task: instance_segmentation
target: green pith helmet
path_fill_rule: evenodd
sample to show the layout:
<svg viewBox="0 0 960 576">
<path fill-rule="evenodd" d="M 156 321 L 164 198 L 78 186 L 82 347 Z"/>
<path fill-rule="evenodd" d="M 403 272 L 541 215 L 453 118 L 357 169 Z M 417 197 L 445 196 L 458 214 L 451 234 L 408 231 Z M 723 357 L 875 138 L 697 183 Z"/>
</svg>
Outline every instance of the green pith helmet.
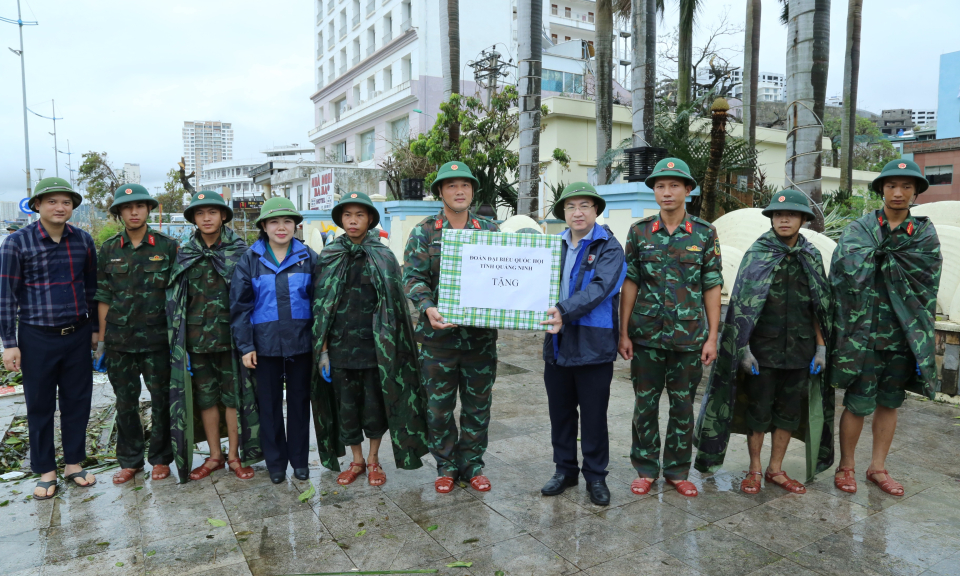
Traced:
<svg viewBox="0 0 960 576">
<path fill-rule="evenodd" d="M 38 199 L 45 194 L 54 193 L 66 193 L 71 196 L 73 203 L 73 209 L 77 208 L 82 202 L 83 198 L 80 194 L 73 190 L 69 183 L 63 179 L 55 177 L 48 177 L 39 181 L 28 204 L 32 210 L 37 211 L 37 207 Z"/>
<path fill-rule="evenodd" d="M 302 222 L 303 217 L 296 209 L 292 201 L 284 197 L 272 197 L 262 205 L 260 214 L 254 223 L 257 227 L 262 229 L 261 223 L 271 218 L 282 216 L 288 216 L 292 218 L 297 226 Z"/>
<path fill-rule="evenodd" d="M 138 184 L 123 184 L 116 189 L 114 196 L 114 200 L 108 210 L 112 214 L 119 215 L 119 207 L 123 204 L 133 202 L 146 202 L 152 210 L 159 205 L 157 200 L 150 195 L 146 188 Z"/>
<path fill-rule="evenodd" d="M 569 199 L 575 197 L 588 197 L 595 202 L 597 216 L 602 215 L 605 208 L 605 200 L 598 194 L 593 186 L 587 183 L 581 182 L 574 182 L 565 187 L 553 207 L 553 214 L 556 219 L 565 220 L 564 207 L 564 203 Z"/>
<path fill-rule="evenodd" d="M 361 192 L 350 192 L 343 195 L 336 206 L 332 210 L 332 218 L 337 226 L 342 229 L 341 217 L 344 207 L 348 204 L 358 204 L 366 207 L 370 216 L 369 230 L 374 228 L 380 223 L 380 215 L 373 203 L 367 195 Z"/>
<path fill-rule="evenodd" d="M 6 229 L 7 231 L 11 232 L 11 233 L 21 229 L 21 225 L 14 223 L 9 225 L 8 225 Z"/>
<path fill-rule="evenodd" d="M 439 169 L 436 177 L 431 186 L 431 191 L 436 197 L 440 197 L 439 187 L 444 179 L 453 178 L 464 178 L 472 181 L 473 185 L 473 191 L 475 194 L 480 185 L 479 181 L 472 173 L 469 167 L 463 161 L 452 161 L 445 164 Z"/>
<path fill-rule="evenodd" d="M 871 185 L 871 189 L 879 195 L 883 195 L 883 180 L 888 177 L 901 176 L 912 177 L 916 179 L 916 194 L 922 193 L 928 189 L 929 183 L 924 176 L 922 171 L 916 163 L 907 159 L 898 159 L 887 163 L 878 177 L 874 179 Z"/>
<path fill-rule="evenodd" d="M 688 166 L 684 161 L 677 158 L 665 158 L 657 163 L 651 175 L 646 178 L 644 183 L 647 187 L 652 189 L 655 183 L 655 179 L 661 177 L 672 177 L 682 179 L 688 182 L 694 189 L 698 186 L 691 174 Z"/>
<path fill-rule="evenodd" d="M 773 195 L 770 203 L 767 208 L 762 211 L 762 215 L 772 218 L 774 211 L 789 211 L 798 212 L 804 214 L 807 220 L 815 219 L 815 215 L 809 204 L 807 196 L 802 192 L 792 189 L 785 189 Z"/>
<path fill-rule="evenodd" d="M 229 223 L 233 218 L 233 211 L 226 203 L 220 194 L 214 191 L 207 190 L 196 193 L 191 199 L 190 203 L 183 213 L 184 217 L 191 223 L 195 224 L 193 215 L 196 208 L 204 206 L 216 206 L 221 208 L 226 214 L 223 223 Z"/>
</svg>

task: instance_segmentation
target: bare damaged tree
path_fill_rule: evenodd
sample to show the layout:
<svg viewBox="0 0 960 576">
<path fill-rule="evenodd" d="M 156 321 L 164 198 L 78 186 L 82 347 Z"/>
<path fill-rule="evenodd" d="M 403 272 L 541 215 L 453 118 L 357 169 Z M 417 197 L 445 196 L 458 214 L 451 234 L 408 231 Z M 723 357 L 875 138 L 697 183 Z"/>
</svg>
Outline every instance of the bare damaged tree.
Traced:
<svg viewBox="0 0 960 576">
<path fill-rule="evenodd" d="M 188 175 L 185 174 L 185 166 L 186 166 L 184 157 L 180 157 L 182 158 L 178 164 L 179 168 L 179 178 L 182 185 L 184 189 L 188 191 L 192 196 L 196 191 L 193 185 L 189 182 L 189 178 L 195 177 L 196 171 L 192 172 Z"/>
<path fill-rule="evenodd" d="M 717 96 L 732 97 L 735 88 L 741 83 L 733 81 L 733 73 L 741 68 L 732 64 L 742 53 L 742 47 L 734 44 L 744 32 L 743 25 L 730 21 L 729 8 L 726 8 L 720 17 L 704 30 L 704 39 L 699 46 L 694 47 L 690 65 L 694 96 L 706 91 L 714 90 Z M 659 36 L 657 42 L 657 69 L 670 79 L 678 78 L 678 65 L 680 57 L 680 37 L 679 28 Z M 700 82 L 698 76 L 701 70 L 708 70 L 710 79 L 705 82 Z"/>
</svg>

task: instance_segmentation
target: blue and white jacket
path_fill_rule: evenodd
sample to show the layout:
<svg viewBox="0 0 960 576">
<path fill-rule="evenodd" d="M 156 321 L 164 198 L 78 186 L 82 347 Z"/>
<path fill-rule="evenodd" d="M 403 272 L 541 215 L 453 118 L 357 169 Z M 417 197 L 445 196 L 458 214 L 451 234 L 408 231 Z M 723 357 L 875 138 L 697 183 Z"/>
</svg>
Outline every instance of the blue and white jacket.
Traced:
<svg viewBox="0 0 960 576">
<path fill-rule="evenodd" d="M 595 224 L 592 233 L 592 240 L 580 240 L 575 263 L 571 270 L 568 294 L 562 294 L 556 306 L 560 312 L 563 323 L 560 333 L 556 335 L 546 334 L 543 350 L 543 361 L 561 366 L 580 366 L 612 362 L 616 359 L 619 340 L 619 299 L 621 286 L 626 276 L 626 269 L 624 250 L 608 226 Z M 561 255 L 560 272 L 564 269 L 568 250 L 565 245 Z"/>
<path fill-rule="evenodd" d="M 293 239 L 290 251 L 278 268 L 267 254 L 267 243 L 262 238 L 253 244 L 236 265 L 230 289 L 231 313 L 231 329 L 237 347 L 243 355 L 255 350 L 259 356 L 289 357 L 312 352 L 312 314 L 313 288 L 312 275 L 319 256 L 300 241 Z"/>
</svg>

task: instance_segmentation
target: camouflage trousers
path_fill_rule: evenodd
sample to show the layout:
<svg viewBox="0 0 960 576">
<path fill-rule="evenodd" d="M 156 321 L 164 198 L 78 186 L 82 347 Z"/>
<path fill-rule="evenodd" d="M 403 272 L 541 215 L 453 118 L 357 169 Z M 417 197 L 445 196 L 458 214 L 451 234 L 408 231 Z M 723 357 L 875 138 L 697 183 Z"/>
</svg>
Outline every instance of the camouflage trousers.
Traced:
<svg viewBox="0 0 960 576">
<path fill-rule="evenodd" d="M 891 409 L 898 409 L 906 399 L 905 386 L 913 376 L 917 361 L 911 351 L 883 350 L 868 350 L 858 379 L 851 384 L 844 394 L 843 406 L 856 416 L 864 417 L 873 413 L 878 405 Z"/>
<path fill-rule="evenodd" d="M 422 346 L 420 358 L 424 384 L 428 397 L 428 411 L 427 418 L 429 450 L 437 461 L 438 475 L 468 480 L 482 473 L 484 454 L 487 448 L 493 385 L 496 377 L 497 362 L 496 343 L 491 341 L 485 348 L 470 350 L 450 349 Z M 458 392 L 461 406 L 459 435 L 454 418 Z"/>
<path fill-rule="evenodd" d="M 694 423 L 693 404 L 695 391 L 702 377 L 701 351 L 684 352 L 645 347 L 634 343 L 634 354 L 631 364 L 631 377 L 636 396 L 632 430 L 631 463 L 641 477 L 657 479 L 661 470 L 660 464 L 659 401 L 665 387 L 669 397 L 669 417 L 665 443 L 663 447 L 663 475 L 667 480 L 687 480 L 691 460 Z"/>
<path fill-rule="evenodd" d="M 763 433 L 772 432 L 774 428 L 792 432 L 798 429 L 801 421 L 801 403 L 806 394 L 810 368 L 792 369 L 783 369 L 760 366 L 758 375 L 747 375 L 745 381 L 745 390 L 749 399 L 745 416 L 746 423 L 750 430 Z"/>
<path fill-rule="evenodd" d="M 190 352 L 188 356 L 192 373 L 191 379 L 193 388 L 195 404 L 201 411 L 222 404 L 228 408 L 237 408 L 236 377 L 234 373 L 232 351 L 203 353 Z"/>
<path fill-rule="evenodd" d="M 116 396 L 117 460 L 122 468 L 141 468 L 144 464 L 144 432 L 139 412 L 139 399 L 141 392 L 141 374 L 151 396 L 151 428 L 150 432 L 148 462 L 153 465 L 161 464 L 168 465 L 173 459 L 170 425 L 170 351 L 166 347 L 162 350 L 138 353 L 122 352 L 110 350 L 105 351 L 108 376 Z"/>
<path fill-rule="evenodd" d="M 371 439 L 380 439 L 388 430 L 388 426 L 378 367 L 363 369 L 346 369 L 331 367 L 331 375 L 332 385 L 338 406 L 340 429 L 340 440 L 345 446 L 361 445 L 364 435 Z"/>
</svg>

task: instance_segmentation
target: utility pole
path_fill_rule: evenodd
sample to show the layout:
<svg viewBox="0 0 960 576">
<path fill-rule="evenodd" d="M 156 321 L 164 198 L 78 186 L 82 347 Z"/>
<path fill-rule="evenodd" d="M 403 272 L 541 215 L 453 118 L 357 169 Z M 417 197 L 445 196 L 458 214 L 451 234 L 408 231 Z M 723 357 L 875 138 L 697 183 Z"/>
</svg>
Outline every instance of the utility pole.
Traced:
<svg viewBox="0 0 960 576">
<path fill-rule="evenodd" d="M 68 148 L 68 152 L 58 151 L 59 152 L 68 155 L 68 167 L 71 185 L 72 188 L 75 185 L 73 175 L 74 170 L 72 168 L 72 153 L 70 150 L 70 143 L 68 138 L 67 140 Z"/>
<path fill-rule="evenodd" d="M 61 120 L 64 118 L 56 118 L 55 113 L 54 101 L 52 99 L 51 102 L 54 112 L 54 116 L 48 117 L 44 116 L 28 108 L 27 110 L 37 116 L 45 119 L 49 119 L 53 121 L 54 132 L 47 132 L 54 137 L 54 144 L 56 172 L 56 177 L 59 177 L 58 150 L 56 142 L 57 142 L 56 133 L 56 120 Z"/>
<path fill-rule="evenodd" d="M 484 49 L 476 60 L 468 62 L 467 66 L 473 68 L 475 81 L 479 86 L 486 89 L 487 101 L 488 107 L 492 97 L 492 95 L 497 90 L 499 78 L 508 76 L 507 67 L 515 67 L 512 62 L 512 58 L 507 62 L 500 60 L 501 54 L 492 46 L 489 51 Z"/>
<path fill-rule="evenodd" d="M 21 59 L 21 70 L 24 124 L 25 150 L 26 174 L 27 198 L 32 197 L 32 189 L 30 163 L 27 108 L 27 101 L 25 83 L 25 68 L 22 29 L 24 25 L 38 25 L 37 21 L 23 21 L 22 18 L 19 0 L 17 0 L 18 13 L 18 17 L 16 21 L 9 19 L 0 17 L 0 21 L 17 24 L 19 28 L 20 50 L 9 49 Z"/>
</svg>

